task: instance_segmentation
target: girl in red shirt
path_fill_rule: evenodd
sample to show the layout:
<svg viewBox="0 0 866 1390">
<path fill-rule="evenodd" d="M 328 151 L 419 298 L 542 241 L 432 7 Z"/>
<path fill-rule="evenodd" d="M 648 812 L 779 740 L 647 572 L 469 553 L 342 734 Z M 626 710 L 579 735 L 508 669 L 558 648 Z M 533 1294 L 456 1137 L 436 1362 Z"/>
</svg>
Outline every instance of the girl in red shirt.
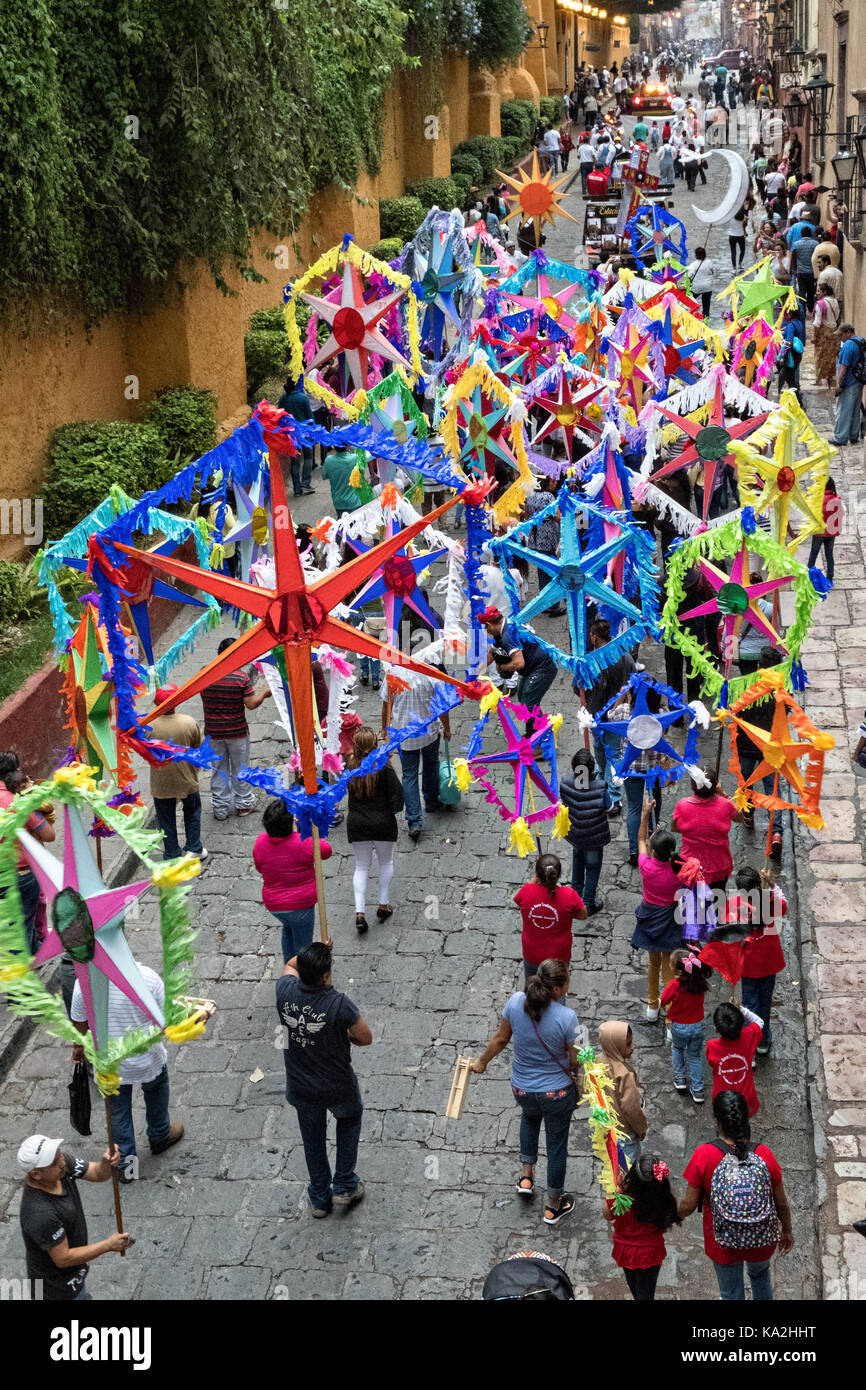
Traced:
<svg viewBox="0 0 866 1390">
<path fill-rule="evenodd" d="M 614 1200 L 609 1198 L 604 1201 L 604 1216 L 613 1226 L 613 1259 L 623 1271 L 632 1297 L 637 1301 L 653 1301 L 659 1273 L 666 1254 L 664 1233 L 679 1221 L 676 1201 L 671 1190 L 668 1165 L 654 1156 L 640 1155 L 625 1173 L 620 1169 L 619 1189 L 632 1200 L 628 1210 L 618 1215 L 614 1214 Z"/>
<path fill-rule="evenodd" d="M 760 1106 L 753 1076 L 752 1061 L 761 1038 L 763 1020 L 745 1008 L 732 1003 L 722 1003 L 715 1009 L 713 1022 L 719 1036 L 706 1044 L 706 1054 L 713 1073 L 713 1098 L 727 1090 L 743 1094 L 750 1118 L 756 1114 Z"/>
<path fill-rule="evenodd" d="M 729 844 L 730 824 L 742 821 L 742 815 L 719 789 L 717 775 L 712 771 L 705 771 L 702 786 L 692 781 L 693 794 L 679 801 L 674 808 L 673 827 L 682 836 L 682 853 L 684 858 L 695 857 L 700 862 L 705 880 L 711 889 L 724 890 L 733 867 Z"/>
<path fill-rule="evenodd" d="M 560 885 L 562 866 L 558 856 L 544 853 L 536 862 L 534 880 L 520 889 L 513 899 L 521 911 L 523 921 L 522 940 L 522 952 L 526 979 L 536 973 L 539 965 L 545 960 L 554 959 L 570 966 L 572 945 L 572 920 L 586 920 L 588 913 L 582 898 L 569 886 Z"/>
<path fill-rule="evenodd" d="M 696 1105 L 704 1102 L 704 1080 L 702 1066 L 705 996 L 711 971 L 692 951 L 680 949 L 672 953 L 674 977 L 662 993 L 661 1004 L 666 1008 L 666 1018 L 672 1042 L 672 1062 L 675 1090 L 681 1094 L 689 1091 Z"/>
<path fill-rule="evenodd" d="M 734 920 L 750 926 L 751 930 L 744 942 L 745 953 L 742 978 L 743 1005 L 763 1020 L 762 1038 L 757 1047 L 757 1055 L 766 1056 L 772 1047 L 772 1033 L 770 1020 L 776 977 L 786 965 L 781 943 L 782 920 L 787 911 L 787 902 L 780 888 L 769 884 L 769 876 L 749 866 L 738 871 L 735 879 L 739 895 L 728 904 L 728 921 Z"/>
</svg>

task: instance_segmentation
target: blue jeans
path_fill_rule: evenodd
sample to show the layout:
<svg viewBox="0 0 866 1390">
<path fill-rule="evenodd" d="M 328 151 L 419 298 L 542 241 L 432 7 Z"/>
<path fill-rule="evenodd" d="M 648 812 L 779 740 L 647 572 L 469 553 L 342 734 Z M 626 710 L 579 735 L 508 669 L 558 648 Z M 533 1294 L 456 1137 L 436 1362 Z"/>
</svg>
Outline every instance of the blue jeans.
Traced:
<svg viewBox="0 0 866 1390">
<path fill-rule="evenodd" d="M 812 537 L 808 562 L 809 567 L 815 565 L 819 557 L 822 546 L 824 550 L 826 577 L 832 584 L 834 575 L 834 552 L 835 536 L 816 535 Z"/>
<path fill-rule="evenodd" d="M 772 1044 L 771 1012 L 776 976 L 771 975 L 757 978 L 742 978 L 742 1001 L 744 1006 L 763 1020 L 762 1042 L 768 1045 Z"/>
<path fill-rule="evenodd" d="M 835 421 L 832 442 L 836 444 L 857 443 L 859 439 L 860 425 L 860 404 L 863 388 L 861 383 L 854 382 L 841 388 L 835 404 Z"/>
<path fill-rule="evenodd" d="M 166 1140 L 170 1129 L 169 1106 L 169 1078 L 166 1064 L 157 1076 L 150 1081 L 141 1083 L 145 1104 L 147 1137 L 151 1148 L 158 1146 Z M 121 1084 L 117 1095 L 108 1096 L 111 1115 L 113 1138 L 119 1149 L 123 1160 L 136 1154 L 136 1145 L 132 1114 L 132 1084 Z"/>
<path fill-rule="evenodd" d="M 604 848 L 585 848 L 572 845 L 572 887 L 583 899 L 588 908 L 594 906 L 602 867 Z"/>
<path fill-rule="evenodd" d="M 752 1292 L 752 1301 L 773 1301 L 773 1295 L 770 1274 L 770 1259 L 755 1263 L 745 1261 L 730 1265 L 714 1263 L 722 1301 L 745 1301 L 744 1266 L 748 1269 Z"/>
<path fill-rule="evenodd" d="M 178 839 L 176 816 L 177 798 L 154 798 L 154 804 L 158 826 L 163 835 L 165 859 L 172 859 L 180 857 L 181 852 Z M 201 820 L 201 797 L 196 791 L 181 799 L 184 825 L 185 843 L 185 851 L 197 855 L 201 854 L 202 847 L 200 830 Z"/>
<path fill-rule="evenodd" d="M 691 1092 L 696 1095 L 704 1093 L 704 1081 L 702 1065 L 704 1030 L 703 1021 L 690 1024 L 685 1024 L 674 1022 L 669 1023 L 672 1041 L 672 1060 L 674 1079 L 677 1085 L 688 1084 Z"/>
<path fill-rule="evenodd" d="M 420 829 L 422 824 L 421 793 L 423 789 L 424 802 L 428 812 L 439 800 L 439 736 L 421 749 L 407 750 L 401 749 L 400 753 L 406 821 L 409 829 Z M 419 789 L 419 772 L 422 785 Z"/>
<path fill-rule="evenodd" d="M 556 1089 L 566 1094 L 550 1096 L 544 1093 L 522 1092 L 513 1087 L 515 1099 L 521 1110 L 520 1135 L 520 1160 L 522 1164 L 536 1164 L 538 1157 L 538 1145 L 541 1126 L 544 1122 L 547 1157 L 547 1198 L 556 1203 L 564 1191 L 567 1161 L 568 1138 L 571 1119 L 577 1100 L 576 1091 L 563 1074 L 563 1086 Z"/>
<path fill-rule="evenodd" d="M 312 944 L 315 918 L 315 906 L 289 911 L 274 911 L 273 914 L 282 925 L 282 948 L 284 964 Z"/>
<path fill-rule="evenodd" d="M 29 868 L 27 872 L 19 872 L 16 879 L 21 901 L 21 906 L 28 949 L 31 955 L 35 955 L 40 945 L 36 929 L 36 917 L 40 896 L 40 883 Z M 5 896 L 5 889 L 0 896 Z"/>
<path fill-rule="evenodd" d="M 760 755 L 756 750 L 753 755 L 750 747 L 749 752 L 740 754 L 740 761 L 741 769 L 744 780 L 748 780 L 761 761 Z M 773 795 L 774 778 L 772 774 L 762 778 L 761 783 L 764 794 Z M 776 810 L 772 812 L 773 822 L 773 832 L 782 833 L 782 810 Z"/>
<path fill-rule="evenodd" d="M 362 655 L 359 662 L 361 676 L 365 679 L 371 679 L 376 682 L 381 682 L 381 664 L 380 660 Z"/>
<path fill-rule="evenodd" d="M 528 708 L 539 707 L 543 698 L 555 680 L 557 667 L 553 666 L 552 671 L 545 668 L 534 671 L 527 675 L 521 675 L 516 688 L 515 696 L 516 702 L 525 704 Z M 534 730 L 534 721 L 530 718 L 526 724 L 525 734 L 528 738 Z"/>
<path fill-rule="evenodd" d="M 647 785 L 642 777 L 625 777 L 624 783 L 626 802 L 626 824 L 630 855 L 638 853 L 638 834 L 642 814 L 643 802 L 647 789 Z M 651 793 L 655 802 L 655 814 L 649 821 L 650 832 L 660 818 L 662 799 L 661 784 L 657 781 L 653 784 Z"/>
<path fill-rule="evenodd" d="M 354 1098 L 337 1104 L 302 1098 L 293 1099 L 288 1086 L 286 1096 L 296 1110 L 309 1176 L 308 1195 L 313 1206 L 320 1210 L 332 1210 L 332 1196 L 353 1192 L 360 1182 L 355 1168 L 362 1125 L 363 1105 L 356 1082 Z M 336 1118 L 336 1165 L 332 1184 L 332 1172 L 327 1155 L 327 1118 L 329 1112 Z"/>
<path fill-rule="evenodd" d="M 302 455 L 294 456 L 290 460 L 294 496 L 301 495 L 304 490 L 310 487 L 312 469 L 313 465 L 313 453 L 311 449 L 303 449 Z"/>
<path fill-rule="evenodd" d="M 607 805 L 608 809 L 622 804 L 622 787 L 613 785 L 613 766 L 611 760 L 612 754 L 606 745 L 602 736 L 593 730 L 593 748 L 598 772 L 604 779 L 607 790 Z"/>
</svg>

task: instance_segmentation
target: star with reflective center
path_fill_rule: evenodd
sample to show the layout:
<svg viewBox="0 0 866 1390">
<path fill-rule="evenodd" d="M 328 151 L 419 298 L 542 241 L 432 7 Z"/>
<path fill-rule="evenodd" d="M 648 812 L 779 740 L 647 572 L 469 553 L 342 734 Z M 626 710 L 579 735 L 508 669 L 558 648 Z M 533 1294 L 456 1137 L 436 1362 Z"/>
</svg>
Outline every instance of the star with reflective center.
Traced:
<svg viewBox="0 0 866 1390">
<path fill-rule="evenodd" d="M 659 204 L 654 203 L 642 209 L 626 224 L 624 235 L 630 237 L 632 253 L 638 258 L 648 251 L 654 252 L 658 258 L 665 251 L 681 260 L 685 258 L 686 244 L 686 232 L 683 223 Z M 679 245 L 674 241 L 667 229 L 679 228 Z"/>
<path fill-rule="evenodd" d="M 401 547 L 382 567 L 381 574 L 370 579 L 350 603 L 350 609 L 359 610 L 376 600 L 382 599 L 389 642 L 397 643 L 404 601 L 428 624 L 433 632 L 439 631 L 440 620 L 431 608 L 418 584 L 418 576 L 448 553 L 446 546 L 414 555 L 409 547 Z M 392 511 L 386 523 L 386 538 L 390 539 L 400 533 L 400 523 Z M 359 540 L 347 537 L 347 543 L 359 555 L 367 553 L 371 548 Z"/>
<path fill-rule="evenodd" d="M 823 501 L 833 447 L 821 437 L 801 408 L 793 392 L 787 389 L 782 394 L 778 408 L 767 417 L 765 423 L 746 441 L 734 446 L 741 480 L 741 503 L 763 513 L 772 508 L 770 535 L 793 555 L 805 539 L 824 530 Z M 792 505 L 801 516 L 797 524 L 792 524 L 791 514 Z M 797 458 L 797 446 L 806 446 L 804 457 Z M 771 444 L 772 456 L 768 457 L 767 450 Z"/>
<path fill-rule="evenodd" d="M 689 716 L 694 722 L 694 711 L 683 705 L 675 705 L 666 710 L 650 711 L 647 700 L 648 685 L 642 681 L 636 681 L 633 687 L 635 694 L 630 716 L 626 719 L 609 720 L 604 718 L 604 709 L 596 716 L 595 727 L 600 731 L 626 740 L 625 750 L 620 763 L 616 767 L 617 777 L 624 778 L 629 775 L 629 769 L 644 751 L 649 751 L 681 763 L 681 756 L 665 737 L 666 731 L 684 716 Z"/>
<path fill-rule="evenodd" d="M 549 718 L 539 712 L 541 723 L 527 736 L 519 732 L 512 712 L 514 705 L 506 696 L 496 703 L 496 710 L 506 742 L 505 752 L 479 755 L 466 759 L 471 772 L 488 789 L 487 801 L 501 807 L 508 819 L 513 820 L 522 817 L 528 825 L 549 817 L 551 807 L 559 805 L 555 739 Z M 509 765 L 514 773 L 514 811 L 507 808 L 493 786 L 480 775 L 488 766 L 494 767 Z M 543 799 L 543 804 L 524 815 L 523 808 L 529 782 L 535 787 Z M 539 764 L 539 755 L 547 758 L 551 765 L 550 778 L 546 776 Z"/>
<path fill-rule="evenodd" d="M 533 151 L 532 167 L 529 174 L 522 168 L 518 170 L 519 180 L 499 170 L 495 171 L 515 193 L 506 195 L 513 206 L 502 221 L 506 222 L 517 215 L 522 222 L 531 219 L 533 223 L 536 245 L 540 245 L 542 228 L 545 222 L 554 224 L 556 216 L 561 216 L 573 221 L 578 220 L 559 205 L 564 193 L 556 191 L 572 176 L 565 174 L 555 183 L 551 183 L 551 171 L 541 174 L 537 152 Z"/>
<path fill-rule="evenodd" d="M 454 235 L 443 238 L 435 237 L 428 256 L 416 250 L 415 255 L 415 274 L 422 291 L 421 298 L 425 308 L 422 326 L 422 345 L 429 347 L 436 361 L 440 360 L 446 319 L 450 319 L 459 332 L 460 322 L 454 301 L 454 292 L 464 281 L 464 272 L 454 269 L 453 263 L 454 247 Z"/>
<path fill-rule="evenodd" d="M 744 537 L 741 549 L 734 555 L 730 575 L 703 557 L 697 561 L 697 566 L 714 591 L 715 597 L 679 615 L 681 622 L 693 618 L 715 614 L 722 615 L 722 649 L 725 662 L 725 677 L 729 673 L 734 651 L 734 640 L 739 638 L 744 625 L 751 624 L 765 637 L 767 644 L 787 653 L 785 642 L 759 608 L 757 600 L 767 594 L 772 593 L 793 582 L 791 576 L 749 584 L 749 561 L 748 538 Z"/>
<path fill-rule="evenodd" d="M 457 399 L 458 423 L 465 432 L 465 440 L 456 459 L 457 464 L 477 476 L 495 476 L 496 461 L 503 461 L 517 473 L 518 462 L 504 436 L 509 429 L 508 415 L 509 404 L 496 402 L 479 384 L 474 387 L 470 395 Z"/>
<path fill-rule="evenodd" d="M 227 649 L 153 711 L 145 722 L 168 712 L 228 674 L 282 646 L 306 789 L 309 793 L 317 790 L 311 674 L 311 649 L 324 643 L 415 670 L 464 690 L 463 684 L 426 663 L 416 662 L 397 649 L 385 649 L 380 641 L 329 615 L 335 606 L 356 590 L 420 532 L 461 499 L 459 493 L 429 514 L 355 559 L 307 584 L 297 545 L 277 448 L 288 446 L 295 453 L 290 436 L 265 432 L 271 446 L 269 463 L 275 574 L 274 587 L 259 587 L 173 559 L 141 553 L 147 563 L 209 593 L 255 618 L 254 624 Z M 114 543 L 122 553 L 139 555 L 123 544 Z"/>
<path fill-rule="evenodd" d="M 536 309 L 530 317 L 525 310 L 513 315 L 503 315 L 499 321 L 499 330 L 503 337 L 493 340 L 501 345 L 506 361 L 511 352 L 521 357 L 521 378 L 524 383 L 538 375 L 552 365 L 554 353 L 568 347 L 569 341 L 567 333 L 540 309 Z"/>
<path fill-rule="evenodd" d="M 665 377 L 670 381 L 675 379 L 690 385 L 697 379 L 698 371 L 690 361 L 694 354 L 705 347 L 703 339 L 685 341 L 672 323 L 671 306 L 665 307 L 664 318 L 657 324 L 657 340 L 663 347 Z"/>
<path fill-rule="evenodd" d="M 736 312 L 737 319 L 743 319 L 761 311 L 766 307 L 772 305 L 790 293 L 790 287 L 778 284 L 772 277 L 769 257 L 757 267 L 751 279 L 740 281 L 737 288 L 742 293 Z"/>
<path fill-rule="evenodd" d="M 508 299 L 534 312 L 542 312 L 562 329 L 568 331 L 572 330 L 576 324 L 576 319 L 566 310 L 566 306 L 576 293 L 583 287 L 579 284 L 567 284 L 555 294 L 550 287 L 547 276 L 544 272 L 540 271 L 537 277 L 537 293 L 533 296 L 508 292 Z"/>
<path fill-rule="evenodd" d="M 168 599 L 188 606 L 207 607 L 200 600 L 172 586 L 154 578 L 150 572 L 135 559 L 124 569 L 125 583 L 119 590 L 121 600 L 148 666 L 154 666 L 154 657 L 149 619 L 149 602 L 152 597 Z M 152 550 L 150 554 L 168 554 L 178 548 L 179 540 L 170 538 L 162 542 Z M 88 570 L 90 558 L 64 557 L 64 565 L 83 572 Z M 97 547 L 94 560 L 99 564 L 101 552 Z M 135 551 L 136 557 L 142 552 Z"/>
<path fill-rule="evenodd" d="M 598 546 L 581 551 L 577 519 L 578 506 L 592 514 L 592 506 L 573 494 L 565 484 L 558 494 L 561 528 L 559 557 L 537 551 L 506 535 L 489 543 L 492 551 L 499 556 L 502 567 L 508 554 L 522 556 L 550 577 L 546 585 L 512 620 L 516 626 L 530 622 L 541 613 L 563 602 L 567 611 L 573 663 L 567 663 L 587 686 L 595 679 L 593 662 L 587 662 L 587 603 L 591 600 L 598 607 L 611 613 L 611 626 L 627 619 L 636 644 L 645 633 L 655 630 L 653 619 L 605 582 L 618 552 L 626 548 L 635 560 L 638 546 L 651 550 L 651 543 L 625 522 L 617 535 Z M 558 652 L 551 647 L 551 654 L 556 661 Z"/>
<path fill-rule="evenodd" d="M 338 300 L 331 300 L 305 293 L 300 295 L 322 319 L 330 325 L 331 332 L 309 366 L 316 369 L 335 356 L 343 354 L 350 379 L 356 388 L 367 389 L 370 353 L 375 353 L 397 363 L 412 373 L 412 365 L 376 327 L 379 321 L 405 294 L 405 290 L 398 290 L 368 304 L 364 300 L 364 292 L 359 271 L 355 265 L 348 261 L 344 264 Z"/>
<path fill-rule="evenodd" d="M 87 764 L 96 768 L 100 780 L 106 771 L 116 777 L 118 757 L 116 737 L 111 722 L 111 703 L 116 691 L 108 673 L 111 663 L 104 629 L 99 629 L 97 610 L 88 604 L 69 646 L 69 666 L 64 680 L 73 746 Z"/>
<path fill-rule="evenodd" d="M 568 459 L 572 459 L 575 428 L 584 428 L 597 434 L 600 430 L 601 419 L 596 420 L 585 414 L 585 407 L 604 391 L 607 384 L 603 381 L 574 389 L 574 385 L 563 370 L 557 385 L 555 395 L 534 396 L 531 403 L 547 411 L 548 418 L 539 428 L 532 440 L 533 448 L 556 431 L 561 431 L 565 438 Z"/>
<path fill-rule="evenodd" d="M 767 418 L 767 412 L 753 417 L 728 423 L 725 418 L 722 381 L 719 377 L 715 383 L 711 412 L 707 423 L 703 425 L 694 420 L 676 413 L 668 406 L 660 403 L 657 408 L 678 426 L 689 438 L 690 442 L 679 455 L 652 474 L 651 481 L 655 482 L 697 462 L 704 465 L 703 520 L 707 521 L 710 504 L 717 480 L 717 473 L 724 462 L 736 468 L 737 458 L 731 447 L 733 441 L 742 439 L 760 426 Z"/>
<path fill-rule="evenodd" d="M 164 1015 L 137 966 L 122 930 L 125 910 L 152 884 L 150 878 L 107 890 L 92 857 L 77 808 L 64 805 L 64 855 L 62 864 L 24 829 L 17 834 L 27 862 L 39 882 L 45 901 L 49 931 L 31 962 L 34 968 L 65 953 L 71 957 L 81 990 L 88 1023 L 97 1051 L 108 1043 L 108 986 L 110 981 L 160 1028 L 164 1025 Z"/>
</svg>

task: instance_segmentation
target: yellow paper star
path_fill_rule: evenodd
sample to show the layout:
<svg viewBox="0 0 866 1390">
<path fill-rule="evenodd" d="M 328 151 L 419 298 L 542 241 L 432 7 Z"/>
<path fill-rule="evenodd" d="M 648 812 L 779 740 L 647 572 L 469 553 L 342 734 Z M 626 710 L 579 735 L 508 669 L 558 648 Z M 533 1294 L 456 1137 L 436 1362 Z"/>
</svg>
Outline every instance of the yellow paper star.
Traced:
<svg viewBox="0 0 866 1390">
<path fill-rule="evenodd" d="M 749 505 L 758 513 L 770 513 L 772 538 L 794 555 L 802 541 L 824 529 L 822 506 L 830 459 L 837 450 L 820 436 L 800 406 L 793 392 L 787 389 L 782 394 L 778 408 L 747 439 L 731 442 L 731 450 L 737 458 L 741 505 Z M 799 522 L 791 517 L 792 505 L 799 514 Z M 796 456 L 803 448 L 807 452 L 801 457 Z M 772 456 L 766 456 L 768 447 L 772 447 Z"/>
<path fill-rule="evenodd" d="M 514 195 L 507 195 L 509 202 L 515 204 L 502 221 L 507 221 L 518 214 L 522 220 L 531 219 L 533 223 L 536 245 L 540 245 L 542 227 L 546 221 L 553 225 L 557 215 L 576 221 L 574 217 L 558 204 L 564 195 L 556 191 L 570 176 L 565 174 L 555 183 L 551 183 L 551 171 L 541 174 L 537 153 L 533 151 L 532 171 L 529 176 L 523 168 L 519 169 L 520 181 L 499 170 L 495 171 L 514 191 Z"/>
</svg>

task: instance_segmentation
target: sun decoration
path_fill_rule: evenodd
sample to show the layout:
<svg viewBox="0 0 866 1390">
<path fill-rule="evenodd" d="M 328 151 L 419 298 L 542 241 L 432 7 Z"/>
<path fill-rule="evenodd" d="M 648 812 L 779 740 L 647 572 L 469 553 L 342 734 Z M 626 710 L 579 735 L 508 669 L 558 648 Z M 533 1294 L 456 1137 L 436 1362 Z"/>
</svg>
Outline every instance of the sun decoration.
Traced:
<svg viewBox="0 0 866 1390">
<path fill-rule="evenodd" d="M 542 229 L 545 221 L 553 225 L 557 215 L 576 221 L 572 215 L 559 205 L 564 193 L 556 191 L 571 177 L 567 173 L 553 184 L 551 171 L 541 174 L 537 152 L 533 151 L 531 171 L 529 175 L 524 168 L 519 169 L 520 180 L 499 170 L 495 171 L 515 193 L 507 195 L 509 202 L 515 204 L 502 221 L 506 222 L 517 215 L 523 222 L 529 219 L 533 222 L 536 246 L 540 245 Z"/>
<path fill-rule="evenodd" d="M 303 299 L 319 318 L 330 326 L 329 336 L 315 354 L 310 365 L 313 370 L 335 357 L 341 356 L 345 369 L 346 383 L 365 390 L 368 384 L 371 354 L 377 354 L 403 367 L 414 380 L 421 372 L 419 302 L 409 277 L 395 271 L 387 264 L 360 250 L 347 235 L 339 247 L 332 248 L 284 291 L 286 298 L 285 320 L 290 350 L 290 372 L 297 381 L 304 373 L 303 347 L 295 316 L 297 299 Z M 376 326 L 394 305 L 404 300 L 407 305 L 409 357 Z M 308 286 L 325 282 L 336 273 L 340 274 L 340 282 L 334 297 L 323 298 L 307 291 Z M 393 289 L 391 293 L 370 300 L 371 285 L 365 289 L 362 276 L 369 280 L 374 273 Z"/>
<path fill-rule="evenodd" d="M 703 677 L 703 689 L 723 703 L 737 698 L 750 683 L 752 676 L 728 678 L 719 671 L 708 649 L 680 622 L 686 614 L 678 612 L 685 598 L 684 577 L 689 570 L 698 565 L 717 591 L 706 611 L 718 612 L 724 620 L 726 635 L 739 630 L 746 615 L 759 631 L 774 630 L 753 603 L 762 593 L 775 591 L 780 580 L 790 579 L 795 597 L 794 617 L 786 629 L 784 640 L 785 659 L 772 669 L 784 680 L 790 680 L 809 627 L 812 611 L 819 597 L 811 581 L 808 569 L 758 528 L 747 534 L 738 516 L 722 525 L 714 527 L 670 547 L 667 571 L 666 600 L 661 617 L 664 640 L 681 651 L 691 664 L 690 674 Z M 772 578 L 759 585 L 743 584 L 742 579 L 747 576 L 746 559 L 748 551 L 759 555 Z M 733 579 L 715 561 L 733 561 L 740 579 Z"/>
<path fill-rule="evenodd" d="M 736 806 L 741 810 L 755 804 L 771 810 L 791 808 L 809 828 L 820 829 L 824 824 L 819 805 L 824 766 L 824 753 L 834 747 L 833 735 L 818 730 L 786 689 L 775 671 L 759 671 L 743 694 L 729 706 L 718 711 L 718 719 L 729 726 L 731 745 L 730 769 L 737 779 Z M 743 777 L 736 735 L 740 729 L 760 753 L 761 760 L 747 779 Z M 748 719 L 749 709 L 769 696 L 776 702 L 770 731 L 756 725 Z M 787 799 L 780 795 L 780 777 L 786 781 L 799 800 Z M 769 775 L 774 778 L 772 795 L 757 790 L 758 785 Z M 804 756 L 809 757 L 805 770 L 799 763 Z"/>
<path fill-rule="evenodd" d="M 823 499 L 831 459 L 837 450 L 820 435 L 802 409 L 793 391 L 785 390 L 777 406 L 747 440 L 731 445 L 737 459 L 741 503 L 770 518 L 770 535 L 793 556 L 804 539 L 824 530 Z M 801 519 L 797 523 L 792 516 L 792 506 Z M 799 448 L 805 449 L 805 455 L 797 457 Z M 766 456 L 772 447 L 772 457 Z"/>
</svg>

